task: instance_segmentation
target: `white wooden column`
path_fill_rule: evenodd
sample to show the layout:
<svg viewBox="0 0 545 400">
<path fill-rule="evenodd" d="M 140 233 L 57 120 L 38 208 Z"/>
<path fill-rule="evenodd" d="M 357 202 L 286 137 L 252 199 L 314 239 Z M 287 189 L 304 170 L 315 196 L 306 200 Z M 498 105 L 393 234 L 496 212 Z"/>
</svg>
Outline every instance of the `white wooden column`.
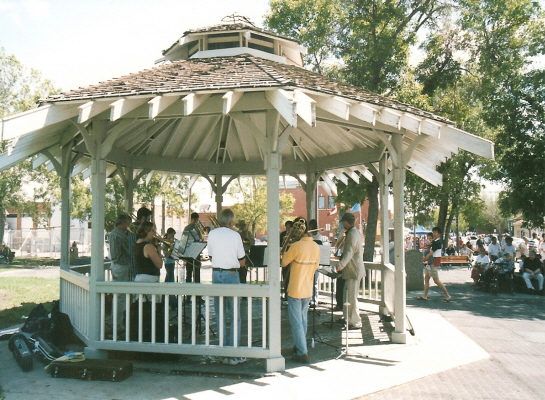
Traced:
<svg viewBox="0 0 545 400">
<path fill-rule="evenodd" d="M 270 354 L 266 361 L 267 372 L 285 371 L 285 360 L 281 353 L 281 308 L 280 285 L 280 248 L 279 229 L 280 225 L 279 182 L 282 159 L 277 145 L 279 113 L 270 109 L 267 113 L 267 149 L 265 161 L 265 169 L 267 180 L 267 225 L 268 247 L 268 258 L 267 262 L 269 274 L 269 303 L 268 307 L 269 319 L 269 344 Z"/>
<path fill-rule="evenodd" d="M 389 184 L 388 179 L 387 156 L 385 152 L 379 162 L 379 170 L 377 176 L 379 184 L 379 216 L 381 223 L 381 246 L 382 250 L 381 259 L 381 263 L 384 264 L 392 262 L 389 258 L 389 220 L 388 216 L 389 202 Z"/>
<path fill-rule="evenodd" d="M 72 168 L 70 168 L 64 175 L 60 177 L 61 193 L 61 254 L 60 267 L 65 270 L 68 270 L 70 266 L 70 256 L 69 252 L 70 248 L 70 224 L 71 202 L 71 181 L 70 176 Z"/>
<path fill-rule="evenodd" d="M 94 343 L 99 339 L 100 317 L 100 297 L 96 289 L 97 282 L 105 281 L 104 266 L 105 216 L 105 201 L 106 167 L 105 154 L 108 150 L 107 146 L 103 146 L 103 140 L 106 133 L 107 121 L 93 121 L 91 129 L 84 136 L 86 144 L 92 155 L 91 168 L 91 191 L 92 195 L 91 236 L 91 264 L 89 298 L 89 341 L 88 346 L 85 350 L 86 355 L 90 357 L 99 358 L 103 356 L 102 352 L 96 350 Z"/>
<path fill-rule="evenodd" d="M 406 316 L 406 278 L 405 267 L 404 236 L 404 196 L 405 168 L 402 155 L 403 151 L 403 134 L 393 133 L 391 141 L 397 155 L 397 161 L 393 166 L 393 172 L 394 222 L 394 236 L 395 258 L 394 262 L 395 268 L 395 295 L 394 299 L 395 321 L 395 330 L 392 335 L 392 339 L 394 343 L 407 343 Z"/>
</svg>

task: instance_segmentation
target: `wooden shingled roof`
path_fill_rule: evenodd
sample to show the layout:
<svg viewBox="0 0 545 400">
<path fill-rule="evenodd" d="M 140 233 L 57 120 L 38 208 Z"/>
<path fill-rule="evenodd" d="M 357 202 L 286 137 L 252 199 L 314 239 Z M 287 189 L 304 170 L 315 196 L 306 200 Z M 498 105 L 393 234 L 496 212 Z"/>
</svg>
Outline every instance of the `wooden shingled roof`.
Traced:
<svg viewBox="0 0 545 400">
<path fill-rule="evenodd" d="M 234 57 L 219 57 L 176 61 L 90 86 L 51 96 L 40 101 L 42 104 L 75 100 L 91 100 L 111 97 L 193 92 L 216 90 L 229 90 L 249 88 L 301 88 L 371 104 L 413 114 L 426 118 L 449 124 L 454 124 L 446 118 L 434 114 L 354 86 L 338 82 L 322 75 L 296 66 L 283 64 L 249 55 L 243 55 Z"/>
</svg>

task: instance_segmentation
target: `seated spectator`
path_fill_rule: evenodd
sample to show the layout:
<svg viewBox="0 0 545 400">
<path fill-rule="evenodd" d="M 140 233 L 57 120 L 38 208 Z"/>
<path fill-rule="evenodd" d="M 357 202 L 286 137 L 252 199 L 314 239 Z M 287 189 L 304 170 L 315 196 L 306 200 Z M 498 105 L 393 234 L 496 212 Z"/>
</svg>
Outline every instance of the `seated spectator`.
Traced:
<svg viewBox="0 0 545 400">
<path fill-rule="evenodd" d="M 536 256 L 536 250 L 531 250 L 528 257 L 524 260 L 521 269 L 523 278 L 527 286 L 528 292 L 531 294 L 535 294 L 535 289 L 531 281 L 532 279 L 536 279 L 538 283 L 538 292 L 540 295 L 544 295 L 543 290 L 544 282 L 544 278 L 541 271 L 542 265 L 540 260 Z"/>
<path fill-rule="evenodd" d="M 471 277 L 473 280 L 472 286 L 476 286 L 482 273 L 483 273 L 489 268 L 490 262 L 489 258 L 484 247 L 482 245 L 479 249 L 479 254 L 476 259 L 471 273 Z"/>
<path fill-rule="evenodd" d="M 10 264 L 13 260 L 13 254 L 10 248 L 4 243 L 2 243 L 0 249 L 0 259 L 5 261 L 7 263 L 5 264 Z"/>
<path fill-rule="evenodd" d="M 516 249 L 514 245 L 513 246 L 513 241 L 512 237 L 508 236 L 506 236 L 505 239 L 505 246 L 504 244 L 501 248 L 501 252 L 502 250 L 504 254 L 509 253 L 511 253 L 514 260 L 516 256 Z"/>
<path fill-rule="evenodd" d="M 449 241 L 447 249 L 445 251 L 445 255 L 450 256 L 456 255 L 456 250 L 454 247 L 454 243 L 451 241 Z"/>
<path fill-rule="evenodd" d="M 472 262 L 473 251 L 469 249 L 466 243 L 462 243 L 460 250 L 460 255 L 467 256 L 469 262 Z"/>
<path fill-rule="evenodd" d="M 495 236 L 493 236 L 491 240 L 491 242 L 488 246 L 488 253 L 490 261 L 493 262 L 497 260 L 498 258 L 498 254 L 500 250 L 500 246 Z"/>
<path fill-rule="evenodd" d="M 511 253 L 505 253 L 505 256 L 500 250 L 499 254 L 499 258 L 484 272 L 482 277 L 483 285 L 483 290 L 487 290 L 493 277 L 495 272 L 497 273 L 498 281 L 506 282 L 507 286 L 507 290 L 511 293 L 514 293 L 513 275 L 515 266 L 514 263 L 513 258 Z"/>
</svg>

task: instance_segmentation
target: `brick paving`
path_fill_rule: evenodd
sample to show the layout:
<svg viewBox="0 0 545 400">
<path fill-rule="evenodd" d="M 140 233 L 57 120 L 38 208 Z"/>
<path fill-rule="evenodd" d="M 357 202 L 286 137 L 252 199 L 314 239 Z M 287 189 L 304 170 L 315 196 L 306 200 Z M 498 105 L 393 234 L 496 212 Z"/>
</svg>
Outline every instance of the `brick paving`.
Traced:
<svg viewBox="0 0 545 400">
<path fill-rule="evenodd" d="M 541 399 L 545 397 L 545 297 L 520 294 L 511 295 L 504 293 L 493 295 L 473 290 L 470 284 L 469 272 L 464 268 L 456 269 L 441 273 L 440 277 L 455 300 L 451 303 L 445 304 L 440 302 L 441 294 L 436 286 L 432 286 L 428 302 L 415 300 L 417 293 L 408 294 L 409 316 L 413 307 L 434 310 L 480 346 L 491 355 L 490 359 L 475 362 L 358 398 L 364 400 L 413 399 L 418 400 L 488 399 L 501 400 L 524 399 Z"/>
</svg>

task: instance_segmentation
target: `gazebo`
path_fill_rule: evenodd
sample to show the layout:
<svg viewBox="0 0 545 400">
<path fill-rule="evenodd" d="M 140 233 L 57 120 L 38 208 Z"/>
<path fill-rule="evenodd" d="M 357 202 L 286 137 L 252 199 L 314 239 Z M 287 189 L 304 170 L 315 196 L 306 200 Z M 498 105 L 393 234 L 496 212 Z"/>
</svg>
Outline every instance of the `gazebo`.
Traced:
<svg viewBox="0 0 545 400">
<path fill-rule="evenodd" d="M 236 19 L 229 23 L 188 31 L 166 50 L 153 68 L 41 100 L 39 107 L 1 120 L 1 139 L 11 142 L 8 151 L 0 156 L 0 171 L 33 156 L 34 167 L 45 162 L 60 175 L 62 193 L 61 309 L 70 316 L 78 336 L 85 342 L 87 355 L 102 356 L 106 350 L 147 351 L 169 353 L 264 358 L 268 371 L 281 371 L 286 367 L 281 353 L 279 243 L 279 184 L 281 175 L 297 176 L 307 194 L 307 210 L 314 210 L 314 190 L 319 181 L 335 193 L 334 177 L 342 181 L 375 175 L 380 183 L 382 247 L 387 248 L 389 185 L 393 185 L 395 248 L 404 249 L 404 181 L 406 168 L 435 185 L 441 185 L 441 175 L 435 170 L 438 165 L 460 149 L 493 159 L 493 143 L 456 128 L 454 123 L 445 118 L 303 69 L 302 56 L 307 50 L 297 41 L 257 27 L 245 20 Z M 230 182 L 240 176 L 266 175 L 268 203 L 268 280 L 265 284 L 243 285 L 113 282 L 104 263 L 104 192 L 107 179 L 117 173 L 124 183 L 127 212 L 133 212 L 132 195 L 136 182 L 145 175 L 155 173 L 207 178 L 216 194 L 217 209 L 221 210 L 222 196 Z M 151 341 L 144 341 L 140 332 L 136 341 L 114 330 L 111 337 L 105 333 L 105 298 L 108 293 L 140 301 L 139 318 L 142 319 L 142 300 L 145 294 L 164 295 L 176 295 L 181 309 L 183 296 L 202 296 L 205 300 L 205 335 L 202 341 L 194 331 L 198 315 L 194 303 L 191 312 L 192 328 L 184 328 L 179 315 L 178 340 L 173 342 L 152 332 Z M 90 270 L 86 273 L 77 272 L 69 263 L 70 178 L 76 174 L 91 178 L 92 202 L 92 249 Z M 367 263 L 367 269 L 380 271 L 380 290 L 375 297 L 362 299 L 380 306 L 380 313 L 390 314 L 395 322 L 394 342 L 406 343 L 404 251 L 396 251 L 395 260 L 390 260 L 388 252 L 383 252 L 381 263 Z M 212 296 L 249 297 L 244 338 L 232 348 L 209 336 Z M 182 329 L 192 329 L 190 342 L 182 341 Z M 118 311 L 113 300 L 114 317 Z M 220 309 L 216 318 L 223 318 Z"/>
</svg>

